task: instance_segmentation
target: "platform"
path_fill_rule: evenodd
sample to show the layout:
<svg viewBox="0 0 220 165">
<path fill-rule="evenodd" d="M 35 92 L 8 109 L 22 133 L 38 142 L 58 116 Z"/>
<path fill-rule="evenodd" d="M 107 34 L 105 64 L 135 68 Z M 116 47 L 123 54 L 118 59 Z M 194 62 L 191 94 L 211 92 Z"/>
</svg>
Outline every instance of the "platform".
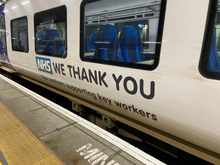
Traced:
<svg viewBox="0 0 220 165">
<path fill-rule="evenodd" d="M 19 164 L 26 165 L 35 164 L 33 165 L 49 164 L 54 165 L 58 164 L 75 165 L 141 165 L 145 164 L 150 165 L 162 165 L 163 163 L 126 142 L 113 135 L 93 124 L 72 113 L 67 110 L 20 85 L 5 77 L 0 74 L 0 165 L 17 165 Z"/>
</svg>

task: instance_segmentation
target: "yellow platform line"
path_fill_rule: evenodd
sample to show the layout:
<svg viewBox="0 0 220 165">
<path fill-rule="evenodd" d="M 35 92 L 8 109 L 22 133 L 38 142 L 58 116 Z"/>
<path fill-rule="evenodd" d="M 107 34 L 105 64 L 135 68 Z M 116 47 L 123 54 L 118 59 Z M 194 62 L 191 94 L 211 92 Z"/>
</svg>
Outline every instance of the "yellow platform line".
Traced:
<svg viewBox="0 0 220 165">
<path fill-rule="evenodd" d="M 35 137 L 13 114 L 0 102 L 0 149 L 8 164 L 11 165 L 62 165 L 61 161 Z M 0 164 L 1 165 L 1 161 Z"/>
</svg>

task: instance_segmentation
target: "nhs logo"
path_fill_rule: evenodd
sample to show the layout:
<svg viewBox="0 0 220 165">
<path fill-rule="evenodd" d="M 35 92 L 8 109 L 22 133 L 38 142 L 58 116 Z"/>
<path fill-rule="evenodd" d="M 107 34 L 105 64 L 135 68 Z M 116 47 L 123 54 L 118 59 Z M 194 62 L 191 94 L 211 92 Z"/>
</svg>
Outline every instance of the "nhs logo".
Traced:
<svg viewBox="0 0 220 165">
<path fill-rule="evenodd" d="M 46 58 L 38 57 L 36 57 L 36 61 L 38 69 L 41 71 L 46 72 L 52 74 L 53 74 L 52 67 L 51 68 L 51 63 L 50 59 Z"/>
</svg>

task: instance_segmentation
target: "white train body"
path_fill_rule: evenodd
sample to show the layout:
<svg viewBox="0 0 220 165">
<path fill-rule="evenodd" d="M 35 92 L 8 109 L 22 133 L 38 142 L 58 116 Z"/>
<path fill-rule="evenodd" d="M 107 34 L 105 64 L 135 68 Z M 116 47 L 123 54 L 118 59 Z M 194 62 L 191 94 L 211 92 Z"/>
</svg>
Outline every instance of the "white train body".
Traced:
<svg viewBox="0 0 220 165">
<path fill-rule="evenodd" d="M 213 152 L 220 155 L 220 104 L 219 100 L 220 96 L 220 81 L 204 77 L 199 70 L 199 64 L 203 47 L 203 43 L 207 20 L 207 14 L 209 10 L 209 0 L 167 0 L 166 4 L 165 17 L 159 63 L 157 67 L 153 70 L 148 70 L 84 61 L 80 57 L 80 7 L 82 0 L 31 0 L 24 5 L 22 0 L 9 0 L 5 5 L 5 21 L 6 31 L 8 32 L 7 39 L 7 50 L 10 63 L 17 72 L 28 77 L 70 94 L 75 97 L 81 98 L 85 101 L 103 109 L 113 111 L 139 124 L 150 126 L 178 138 L 186 141 Z M 67 58 L 60 58 L 36 54 L 35 47 L 34 14 L 39 12 L 58 7 L 66 5 L 67 17 Z M 12 51 L 11 34 L 11 20 L 27 16 L 29 49 L 28 53 L 16 51 Z M 92 77 L 91 74 L 95 75 L 95 70 L 97 73 L 97 84 Z M 127 0 L 127 3 L 120 5 L 122 6 L 131 3 L 138 3 L 139 2 Z M 52 74 L 39 70 L 39 69 L 51 71 L 52 68 Z M 55 64 L 60 67 L 59 71 L 54 69 Z M 48 64 L 44 61 L 40 58 L 48 59 Z M 117 80 L 121 74 L 121 79 L 118 83 Z M 75 78 L 74 73 L 72 66 L 75 70 Z M 137 85 L 137 89 L 133 86 Z"/>
</svg>

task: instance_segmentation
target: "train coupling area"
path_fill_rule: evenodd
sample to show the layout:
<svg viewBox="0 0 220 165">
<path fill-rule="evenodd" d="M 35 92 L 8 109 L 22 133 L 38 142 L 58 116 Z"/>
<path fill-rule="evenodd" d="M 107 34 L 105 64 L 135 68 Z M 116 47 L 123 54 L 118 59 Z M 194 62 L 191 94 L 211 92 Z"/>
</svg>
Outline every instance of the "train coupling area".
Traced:
<svg viewBox="0 0 220 165">
<path fill-rule="evenodd" d="M 145 164 L 150 165 L 164 165 L 164 163 L 158 160 L 112 134 L 102 129 L 88 121 L 76 115 L 62 107 L 33 92 L 11 80 L 1 75 L 0 76 L 0 165 L 44 165 L 57 165 L 63 164 L 70 165 L 141 165 Z"/>
</svg>

